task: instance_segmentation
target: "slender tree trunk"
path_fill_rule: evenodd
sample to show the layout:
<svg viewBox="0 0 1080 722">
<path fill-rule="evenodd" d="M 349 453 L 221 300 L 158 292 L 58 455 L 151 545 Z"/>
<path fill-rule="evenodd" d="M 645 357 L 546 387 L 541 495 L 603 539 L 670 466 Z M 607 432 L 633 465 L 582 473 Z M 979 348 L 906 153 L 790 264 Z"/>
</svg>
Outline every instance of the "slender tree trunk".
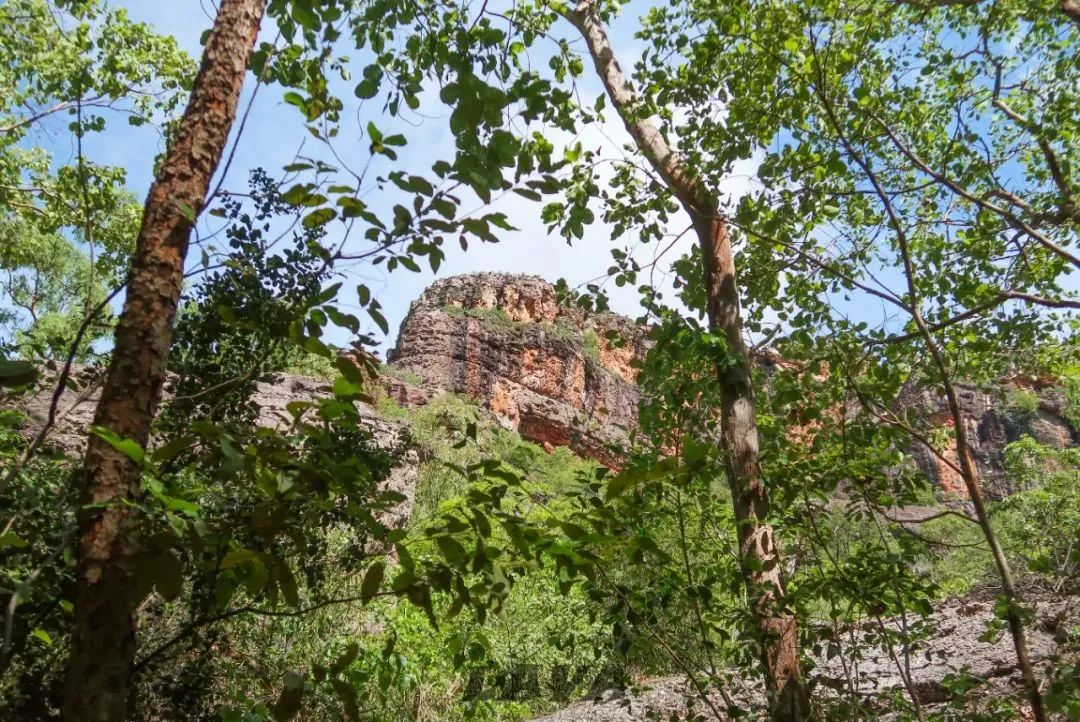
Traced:
<svg viewBox="0 0 1080 722">
<path fill-rule="evenodd" d="M 906 239 L 901 239 L 901 245 L 912 304 L 912 316 L 939 372 L 953 423 L 959 467 L 978 522 L 992 554 L 1007 605 L 1006 615 L 1021 676 L 1035 722 L 1048 722 L 1048 716 L 1042 698 L 1039 681 L 1030 658 L 1025 627 L 1018 608 L 1022 600 L 1017 592 L 1011 568 L 991 523 L 983 498 L 979 473 L 972 459 L 964 417 L 947 362 L 922 315 Z"/>
<path fill-rule="evenodd" d="M 1030 659 L 1025 628 L 1017 608 L 1021 600 L 1016 589 L 1011 568 L 994 531 L 984 501 L 978 472 L 972 460 L 964 419 L 948 360 L 934 337 L 934 328 L 926 322 L 921 309 L 921 300 L 908 235 L 892 200 L 868 160 L 860 154 L 845 134 L 827 94 L 820 90 L 824 85 L 819 76 L 813 85 L 830 124 L 851 158 L 862 170 L 884 208 L 887 219 L 895 234 L 907 286 L 908 306 L 897 304 L 909 313 L 937 371 L 946 396 L 954 428 L 959 469 L 981 529 L 991 551 L 1007 604 L 1006 616 L 1020 670 L 1035 722 L 1045 722 L 1049 719 L 1042 699 L 1039 682 Z"/>
<path fill-rule="evenodd" d="M 110 364 L 94 423 L 145 447 L 161 394 L 190 232 L 202 207 L 232 126 L 247 65 L 265 9 L 265 0 L 222 0 L 189 101 L 175 139 L 148 194 Z M 132 502 L 140 497 L 141 466 L 96 436 L 90 437 L 82 474 L 82 506 L 79 517 L 74 626 L 63 715 L 70 722 L 117 722 L 127 719 L 135 641 L 134 558 L 138 550 Z"/>
<path fill-rule="evenodd" d="M 981 529 L 990 548 L 998 573 L 1007 605 L 1006 616 L 1019 668 L 1035 722 L 1047 722 L 1048 718 L 1041 694 L 1040 685 L 1030 658 L 1025 627 L 1018 608 L 1022 601 L 1016 589 L 1011 568 L 993 528 L 983 499 L 978 471 L 972 460 L 963 417 L 954 385 L 948 375 L 947 368 L 942 364 L 941 371 L 955 431 L 960 468 Z M 933 352 L 935 359 L 943 360 L 936 347 Z M 925 329 L 925 323 L 920 320 L 921 327 Z"/>
<path fill-rule="evenodd" d="M 761 642 L 761 656 L 774 721 L 793 722 L 809 717 L 809 701 L 800 671 L 796 618 L 785 608 L 780 556 L 768 518 L 769 508 L 768 492 L 760 473 L 755 399 L 751 378 L 751 359 L 744 341 L 736 269 L 727 224 L 720 215 L 718 196 L 702 186 L 651 120 L 641 116 L 639 99 L 621 70 L 593 0 L 582 0 L 566 16 L 585 40 L 596 69 L 608 95 L 637 145 L 691 218 L 703 260 L 710 330 L 725 336 L 730 358 L 717 362 L 716 370 L 721 393 L 722 448 L 726 459 L 738 532 L 742 569 Z"/>
</svg>

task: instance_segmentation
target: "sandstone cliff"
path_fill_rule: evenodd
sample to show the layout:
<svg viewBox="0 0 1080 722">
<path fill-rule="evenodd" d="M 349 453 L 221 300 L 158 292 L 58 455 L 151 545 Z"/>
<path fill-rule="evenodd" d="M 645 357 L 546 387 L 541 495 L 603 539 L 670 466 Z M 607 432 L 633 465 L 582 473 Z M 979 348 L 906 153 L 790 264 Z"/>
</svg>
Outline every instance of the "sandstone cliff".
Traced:
<svg viewBox="0 0 1080 722">
<path fill-rule="evenodd" d="M 559 304 L 554 287 L 537 277 L 485 273 L 447 278 L 434 284 L 413 304 L 402 325 L 396 346 L 388 358 L 395 367 L 418 378 L 417 386 L 399 382 L 389 384 L 393 398 L 410 406 L 440 392 L 460 393 L 471 398 L 492 413 L 503 425 L 546 447 L 569 446 L 577 453 L 614 466 L 636 423 L 638 398 L 632 361 L 646 352 L 645 336 L 629 319 L 612 313 L 589 313 Z"/>
<path fill-rule="evenodd" d="M 964 385 L 958 385 L 958 393 L 973 457 L 980 474 L 984 491 L 990 498 L 1000 498 L 1017 491 L 1015 481 L 1006 477 L 1004 466 L 1004 447 L 1026 435 L 1043 444 L 1056 448 L 1064 448 L 1080 443 L 1080 429 L 1073 429 L 1066 418 L 1066 400 L 1060 390 L 1049 384 L 1022 380 L 1011 380 L 995 388 L 985 389 Z M 921 418 L 936 426 L 951 427 L 953 423 L 944 395 L 936 389 L 920 388 L 913 385 L 903 390 L 898 400 L 900 412 Z M 945 464 L 925 445 L 915 443 L 909 451 L 920 469 L 927 475 L 943 495 L 967 497 L 963 482 L 956 470 Z M 945 451 L 945 456 L 955 457 L 955 445 L 951 443 Z M 1026 406 L 1017 403 L 1016 398 L 1026 399 Z"/>
<path fill-rule="evenodd" d="M 554 287 L 538 277 L 485 273 L 441 279 L 414 302 L 403 323 L 390 362 L 414 378 L 416 384 L 388 378 L 390 396 L 407 407 L 422 404 L 440 392 L 465 394 L 492 413 L 503 425 L 544 446 L 569 446 L 578 453 L 617 467 L 620 448 L 626 445 L 636 425 L 638 399 L 633 361 L 642 358 L 649 348 L 645 332 L 629 319 L 612 313 L 593 314 L 559 304 Z M 961 403 L 978 468 L 987 494 L 996 498 L 1015 490 L 1004 474 L 1003 447 L 1026 434 L 1043 443 L 1060 448 L 1080 442 L 1080 430 L 1072 429 L 1065 418 L 1064 399 L 1053 387 L 1012 379 L 994 390 L 960 386 Z M 900 395 L 897 411 L 939 426 L 951 425 L 944 397 L 935 390 L 911 385 Z M 909 451 L 918 467 L 947 495 L 964 495 L 962 484 L 954 471 L 923 445 L 914 443 Z M 1013 408 L 1009 398 L 1018 392 L 1028 394 L 1035 408 Z M 611 342 L 605 334 L 613 330 L 623 343 Z M 777 361 L 767 354 L 760 360 L 764 365 Z"/>
<path fill-rule="evenodd" d="M 635 383 L 634 361 L 643 358 L 649 347 L 645 331 L 628 318 L 612 313 L 592 313 L 560 303 L 553 285 L 537 277 L 489 273 L 444 278 L 430 287 L 414 302 L 402 324 L 384 384 L 393 399 L 404 406 L 420 406 L 441 393 L 463 394 L 490 412 L 499 423 L 546 447 L 564 446 L 607 465 L 616 467 L 636 428 L 639 393 Z M 999 497 L 1015 490 L 1003 469 L 1003 447 L 1026 434 L 1058 448 L 1080 443 L 1080 432 L 1066 421 L 1065 398 L 1050 384 L 1014 379 L 993 390 L 961 386 L 961 402 L 976 461 L 988 496 Z M 260 423 L 272 423 L 286 402 L 328 392 L 325 382 L 276 373 L 260 384 L 255 402 L 262 408 Z M 416 476 L 415 452 L 408 452 L 407 429 L 379 417 L 373 408 L 361 407 L 361 413 L 380 444 L 400 450 L 403 464 L 390 482 L 394 489 L 411 496 Z M 63 415 L 49 442 L 64 453 L 80 454 L 97 399 L 92 395 Z M 936 391 L 911 385 L 902 393 L 896 410 L 944 427 L 951 424 L 944 398 Z M 924 446 L 916 444 L 909 450 L 917 466 L 946 494 L 964 495 L 955 471 Z M 48 414 L 50 388 L 30 400 L 27 409 L 33 421 L 25 431 L 32 434 Z M 66 391 L 59 407 L 62 412 L 71 406 L 77 395 Z M 783 362 L 766 354 L 759 360 L 764 365 Z M 1014 403 L 1016 395 L 1026 396 L 1026 405 Z"/>
</svg>

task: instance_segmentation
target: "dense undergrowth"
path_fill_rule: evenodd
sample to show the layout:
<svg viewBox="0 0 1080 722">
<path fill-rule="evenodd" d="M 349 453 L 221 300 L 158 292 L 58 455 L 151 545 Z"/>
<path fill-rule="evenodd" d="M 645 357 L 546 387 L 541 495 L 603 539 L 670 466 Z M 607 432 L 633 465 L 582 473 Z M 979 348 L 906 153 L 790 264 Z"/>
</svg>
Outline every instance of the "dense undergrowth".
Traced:
<svg viewBox="0 0 1080 722">
<path fill-rule="evenodd" d="M 417 605 L 391 597 L 368 602 L 325 603 L 357 596 L 370 563 L 381 554 L 331 518 L 306 525 L 311 563 L 300 561 L 297 596 L 306 613 L 236 614 L 171 647 L 168 643 L 192 621 L 200 594 L 245 592 L 201 589 L 197 579 L 188 579 L 183 597 L 167 602 L 160 592 L 145 601 L 140 632 L 151 652 L 140 677 L 140 716 L 194 719 L 255 720 L 272 718 L 280 680 L 320 667 L 336 671 L 334 686 L 349 685 L 363 714 L 378 720 L 518 719 L 552 709 L 580 695 L 658 675 L 742 664 L 738 642 L 739 593 L 725 520 L 711 517 L 726 507 L 724 486 L 709 482 L 703 496 L 693 480 L 647 482 L 627 507 L 602 510 L 611 520 L 604 534 L 587 534 L 582 525 L 599 507 L 598 466 L 559 448 L 551 454 L 492 423 L 466 400 L 447 395 L 420 409 L 402 409 L 383 399 L 381 414 L 406 423 L 421 459 L 411 530 L 401 543 L 416 560 L 439 556 L 438 539 L 425 531 L 451 515 L 469 512 L 476 486 L 460 470 L 494 459 L 521 478 L 519 492 L 504 499 L 516 515 L 547 528 L 559 528 L 569 541 L 592 536 L 597 573 L 576 579 L 566 568 L 532 559 L 507 578 L 513 589 L 484 622 L 466 613 L 449 618 L 450 599 L 435 595 L 433 620 Z M 830 605 L 816 588 L 823 576 L 851 574 L 866 586 L 898 560 L 919 579 L 928 602 L 993 584 L 993 568 L 972 522 L 948 515 L 915 527 L 887 524 L 850 500 L 837 499 L 815 520 L 822 540 L 786 539 L 800 566 L 791 575 L 796 600 L 804 600 L 809 636 L 862 614 L 856 607 Z M 16 511 L 40 531 L 31 547 L 4 536 L 4 584 L 18 584 L 37 569 L 35 593 L 24 601 L 32 622 L 3 677 L 5 709 L 22 714 L 59 679 L 67 620 L 65 605 L 48 605 L 70 582 L 70 562 L 50 556 L 52 547 L 70 534 L 73 500 L 62 492 L 69 461 L 41 458 L 6 492 L 22 506 Z M 1076 450 L 1054 451 L 1025 438 L 1007 448 L 1008 473 L 1026 490 L 993 505 L 994 524 L 1018 568 L 1027 569 L 1031 581 L 1059 593 L 1076 593 L 1080 492 Z M 304 719 L 336 719 L 341 712 L 341 695 L 309 682 Z M 3 454 L 10 460 L 25 443 L 14 431 L 20 415 L 10 411 L 3 416 Z M 828 559 L 824 566 L 797 551 L 811 545 Z M 206 488 L 199 497 L 203 505 L 226 498 Z"/>
</svg>

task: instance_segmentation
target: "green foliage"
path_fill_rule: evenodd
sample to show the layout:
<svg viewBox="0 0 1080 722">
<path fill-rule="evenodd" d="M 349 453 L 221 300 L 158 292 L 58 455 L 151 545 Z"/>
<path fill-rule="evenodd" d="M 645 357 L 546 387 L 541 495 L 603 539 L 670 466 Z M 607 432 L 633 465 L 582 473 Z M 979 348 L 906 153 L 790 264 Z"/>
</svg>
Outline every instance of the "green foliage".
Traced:
<svg viewBox="0 0 1080 722">
<path fill-rule="evenodd" d="M 469 487 L 469 481 L 455 469 L 465 468 L 486 460 L 501 461 L 522 474 L 539 480 L 545 494 L 557 495 L 570 489 L 582 474 L 591 474 L 597 467 L 596 463 L 578 458 L 568 448 L 560 447 L 549 453 L 533 443 L 524 440 L 517 434 L 500 428 L 467 400 L 450 395 L 444 395 L 421 407 L 414 409 L 387 409 L 390 415 L 407 423 L 411 441 L 418 449 L 421 459 L 413 516 L 414 521 L 428 519 L 444 504 L 458 503 Z M 460 435 L 474 428 L 474 436 L 468 444 L 460 445 Z"/>
<path fill-rule="evenodd" d="M 15 310 L 5 330 L 14 348 L 25 357 L 38 359 L 65 358 L 75 338 L 75 333 L 88 313 L 104 299 L 109 283 L 115 283 L 115 276 L 107 275 L 101 264 L 92 264 L 86 254 L 58 233 L 42 231 L 39 225 L 13 220 L 0 223 L 0 268 L 9 272 L 0 286 L 6 301 Z M 77 349 L 76 360 L 85 361 L 90 356 L 92 342 L 106 333 L 111 325 L 111 313 L 106 312 L 96 321 L 87 338 Z"/>
<path fill-rule="evenodd" d="M 1065 377 L 1062 384 L 1065 396 L 1064 416 L 1072 429 L 1080 429 L 1080 373 L 1071 373 Z"/>
<path fill-rule="evenodd" d="M 482 320 L 486 326 L 495 331 L 503 333 L 515 333 L 525 325 L 514 321 L 503 309 L 496 307 L 474 307 L 466 308 L 451 304 L 443 307 L 443 311 L 452 316 L 460 318 L 467 317 Z"/>
<path fill-rule="evenodd" d="M 328 254 L 319 242 L 326 231 L 311 228 L 293 235 L 291 245 L 276 253 L 272 248 L 280 240 L 269 232 L 272 223 L 291 214 L 289 206 L 281 199 L 277 186 L 263 171 L 254 171 L 250 181 L 253 209 L 251 213 L 239 199 L 226 199 L 224 214 L 232 221 L 226 231 L 231 253 L 221 262 L 222 269 L 209 272 L 180 307 L 169 369 L 178 376 L 164 422 L 185 427 L 194 418 L 213 420 L 226 416 L 248 424 L 256 411 L 249 404 L 256 383 L 266 372 L 299 370 L 336 375 L 329 355 L 318 356 L 289 338 L 293 327 L 304 323 L 329 274 Z"/>
<path fill-rule="evenodd" d="M 605 104 L 579 105 L 577 80 L 587 64 L 561 39 L 543 49 L 550 73 L 534 62 L 538 42 L 558 38 L 559 4 L 525 3 L 498 17 L 484 5 L 270 1 L 281 42 L 258 44 L 251 69 L 301 115 L 328 160 L 298 156 L 284 186 L 257 172 L 249 195 L 220 195 L 228 252 L 205 251 L 202 279 L 184 299 L 170 362 L 174 393 L 149 450 L 100 428 L 95 432 L 145 469 L 133 519 L 141 543 L 130 590 L 139 599 L 139 719 L 503 719 L 536 713 L 562 698 L 645 675 L 708 670 L 707 681 L 721 685 L 726 664 L 749 680 L 759 671 L 726 480 L 728 460 L 717 449 L 724 372 L 745 361 L 701 322 L 706 305 L 700 253 L 673 263 L 676 309 L 648 282 L 638 288 L 655 323 L 642 377 L 641 436 L 624 469 L 611 473 L 558 448 L 552 455 L 493 425 L 461 399 L 443 398 L 420 410 L 381 409 L 409 423 L 421 464 L 411 526 L 390 530 L 381 519 L 401 498 L 380 486 L 401 449 L 378 448 L 353 402 L 374 397 L 372 358 L 337 359 L 330 328 L 373 339 L 339 301 L 336 262 L 366 259 L 391 271 L 440 270 L 449 245 L 498 241 L 510 218 L 486 205 L 507 192 L 542 203 L 541 219 L 572 242 L 599 218 L 641 246 L 666 239 L 676 218 L 675 199 L 631 158 L 601 177 L 602 157 L 576 142 L 558 150 L 548 137 L 579 134 Z M 785 363 L 760 360 L 754 370 L 762 477 L 774 500 L 760 514 L 775 527 L 804 648 L 855 660 L 880 641 L 912 646 L 924 634 L 930 600 L 986 581 L 991 567 L 977 528 L 951 515 L 912 529 L 887 520 L 888 510 L 928 499 L 926 480 L 903 471 L 909 430 L 933 435 L 927 420 L 892 415 L 911 382 L 986 381 L 1035 363 L 1013 352 L 1069 337 L 1069 317 L 1040 311 L 1077 303 L 1062 276 L 1075 263 L 1076 35 L 1055 2 L 901 3 L 871 9 L 862 2 L 684 1 L 650 9 L 640 25 L 639 112 L 657 117 L 703 185 L 716 189 L 741 160 L 760 159 L 755 185 L 730 209 L 749 333 L 772 339 Z M 1 7 L 0 74 L 11 92 L 0 99 L 0 267 L 7 273 L 0 345 L 36 358 L 61 356 L 87 312 L 121 282 L 139 215 L 119 172 L 86 159 L 59 168 L 29 135 L 41 116 L 73 110 L 72 143 L 105 127 L 105 109 L 121 109 L 135 123 L 166 122 L 181 103 L 193 66 L 174 45 L 100 3 L 17 0 Z M 13 622 L 0 675 L 2 715 L 44 719 L 55 704 L 67 635 L 74 499 L 67 460 L 38 455 L 4 482 L 0 568 Z M 1009 472 L 1024 492 L 990 509 L 1010 558 L 1056 589 L 1076 589 L 1077 458 L 1023 442 L 1008 450 Z M 410 139 L 390 128 L 396 116 L 417 110 L 437 87 L 454 149 L 417 175 L 395 165 Z M 263 373 L 306 372 L 333 381 L 331 397 L 291 403 L 279 426 L 260 427 L 251 392 Z M 505 334 L 544 333 L 596 360 L 601 343 L 595 332 L 514 323 L 502 310 L 446 308 Z M 334 92 L 340 78 L 380 111 L 366 118 L 364 169 L 348 168 L 332 142 L 354 114 Z M 26 447 L 13 413 L 0 416 L 0 461 L 15 464 Z M 615 248 L 609 273 L 617 287 L 644 282 L 639 262 Z M 582 294 L 560 286 L 560 301 L 603 311 L 607 302 L 595 282 Z M 1075 669 L 1063 663 L 1053 677 L 1051 704 L 1067 710 Z M 361 283 L 355 297 L 372 325 L 388 333 L 379 300 Z M 111 322 L 103 313 L 76 352 L 85 359 Z M 880 618 L 911 613 L 912 628 L 890 633 Z M 362 249 L 324 243 L 355 226 Z M 352 81 L 345 43 L 367 55 Z M 372 186 L 395 194 L 369 206 L 362 199 Z M 868 623 L 862 640 L 843 636 L 851 622 Z M 1023 395 L 1013 405 L 1030 415 L 1034 401 Z M 597 15 L 607 21 L 618 7 L 601 2 Z M 860 698 L 844 714 L 866 714 Z"/>
<path fill-rule="evenodd" d="M 285 373 L 316 378 L 322 380 L 331 381 L 337 377 L 339 370 L 336 364 L 325 356 L 314 354 L 296 346 L 290 346 L 285 349 L 284 357 L 280 363 L 280 369 L 274 369 Z"/>
<path fill-rule="evenodd" d="M 586 358 L 598 362 L 600 357 L 600 351 L 599 338 L 594 329 L 586 329 L 582 335 L 583 342 L 582 349 Z"/>
<path fill-rule="evenodd" d="M 23 356 L 40 359 L 65 358 L 83 321 L 88 324 L 81 344 L 73 351 L 80 362 L 92 355 L 94 343 L 112 329 L 111 312 L 95 309 L 122 280 L 141 217 L 141 206 L 125 187 L 124 170 L 100 165 L 84 154 L 82 139 L 123 117 L 130 126 L 165 122 L 181 107 L 195 66 L 171 38 L 157 34 L 145 24 L 132 22 L 123 9 L 110 8 L 100 0 L 72 4 L 42 0 L 13 0 L 0 7 L 0 23 L 7 29 L 0 40 L 0 83 L 9 90 L 0 97 L 0 298 L 0 346 L 11 345 Z M 53 160 L 47 148 L 69 144 L 76 150 L 73 160 Z M 43 127 L 48 127 L 51 145 L 39 144 Z M 71 122 L 54 127 L 49 121 L 65 116 Z"/>
<path fill-rule="evenodd" d="M 1032 391 L 1024 389 L 1015 389 L 1010 392 L 1007 403 L 1009 410 L 1015 414 L 1023 418 L 1028 418 L 1032 416 L 1037 412 L 1039 405 L 1039 399 L 1037 394 Z"/>
<path fill-rule="evenodd" d="M 1074 448 L 1060 450 L 1039 445 L 1028 436 L 1006 448 L 1006 470 L 1022 491 L 1005 499 L 994 517 L 996 525 L 1001 531 L 1005 547 L 1016 560 L 1018 567 L 1040 576 L 1057 591 L 1066 590 L 1074 594 L 1080 587 L 1080 451 Z"/>
<path fill-rule="evenodd" d="M 1001 544 L 1013 565 L 1031 580 L 1056 592 L 1074 593 L 1080 583 L 1080 559 L 1076 551 L 1080 544 L 1076 532 L 1080 510 L 1079 459 L 1075 449 L 1058 450 L 1039 444 L 1028 436 L 1006 447 L 1006 472 L 1012 485 L 1021 490 L 990 506 L 991 519 Z M 996 584 L 993 561 L 977 525 L 954 516 L 945 516 L 919 526 L 919 536 L 928 541 L 921 564 L 930 578 L 949 596 L 964 594 L 976 586 Z"/>
<path fill-rule="evenodd" d="M 557 318 L 553 324 L 541 323 L 546 335 L 555 340 L 570 343 L 578 341 L 580 335 L 578 331 L 567 324 L 561 319 Z"/>
<path fill-rule="evenodd" d="M 0 496 L 3 524 L 0 529 L 0 586 L 17 594 L 18 615 L 10 616 L 12 627 L 3 631 L 4 649 L 0 655 L 0 712 L 28 718 L 42 717 L 47 713 L 49 697 L 62 680 L 53 654 L 69 633 L 71 601 L 68 597 L 73 571 L 76 496 L 69 479 L 69 467 L 63 460 L 42 456 L 34 457 L 14 478 L 7 478 L 5 471 L 23 455 L 27 441 L 18 431 L 28 421 L 22 413 L 4 408 L 0 413 L 0 465 L 5 469 Z"/>
<path fill-rule="evenodd" d="M 420 385 L 423 381 L 419 375 L 406 369 L 399 368 L 390 364 L 382 363 L 379 367 L 379 371 L 380 375 L 397 379 L 413 385 Z"/>
</svg>

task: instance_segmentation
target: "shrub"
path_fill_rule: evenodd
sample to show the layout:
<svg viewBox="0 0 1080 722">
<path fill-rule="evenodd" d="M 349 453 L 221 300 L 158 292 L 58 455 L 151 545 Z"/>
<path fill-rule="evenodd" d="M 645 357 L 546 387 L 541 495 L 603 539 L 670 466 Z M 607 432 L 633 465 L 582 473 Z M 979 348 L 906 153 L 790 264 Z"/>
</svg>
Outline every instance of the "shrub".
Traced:
<svg viewBox="0 0 1080 722">
<path fill-rule="evenodd" d="M 423 379 L 417 374 L 409 370 L 396 367 L 386 363 L 381 363 L 379 367 L 379 371 L 381 375 L 397 379 L 404 382 L 414 385 L 419 385 L 423 383 Z"/>
<path fill-rule="evenodd" d="M 600 357 L 600 345 L 599 338 L 595 330 L 591 329 L 587 329 L 583 335 L 583 352 L 586 358 L 595 361 L 599 361 Z"/>
<path fill-rule="evenodd" d="M 1007 407 L 1010 412 L 1023 418 L 1031 417 L 1037 412 L 1039 405 L 1039 398 L 1034 392 L 1024 389 L 1013 389 L 1008 393 Z"/>
</svg>

